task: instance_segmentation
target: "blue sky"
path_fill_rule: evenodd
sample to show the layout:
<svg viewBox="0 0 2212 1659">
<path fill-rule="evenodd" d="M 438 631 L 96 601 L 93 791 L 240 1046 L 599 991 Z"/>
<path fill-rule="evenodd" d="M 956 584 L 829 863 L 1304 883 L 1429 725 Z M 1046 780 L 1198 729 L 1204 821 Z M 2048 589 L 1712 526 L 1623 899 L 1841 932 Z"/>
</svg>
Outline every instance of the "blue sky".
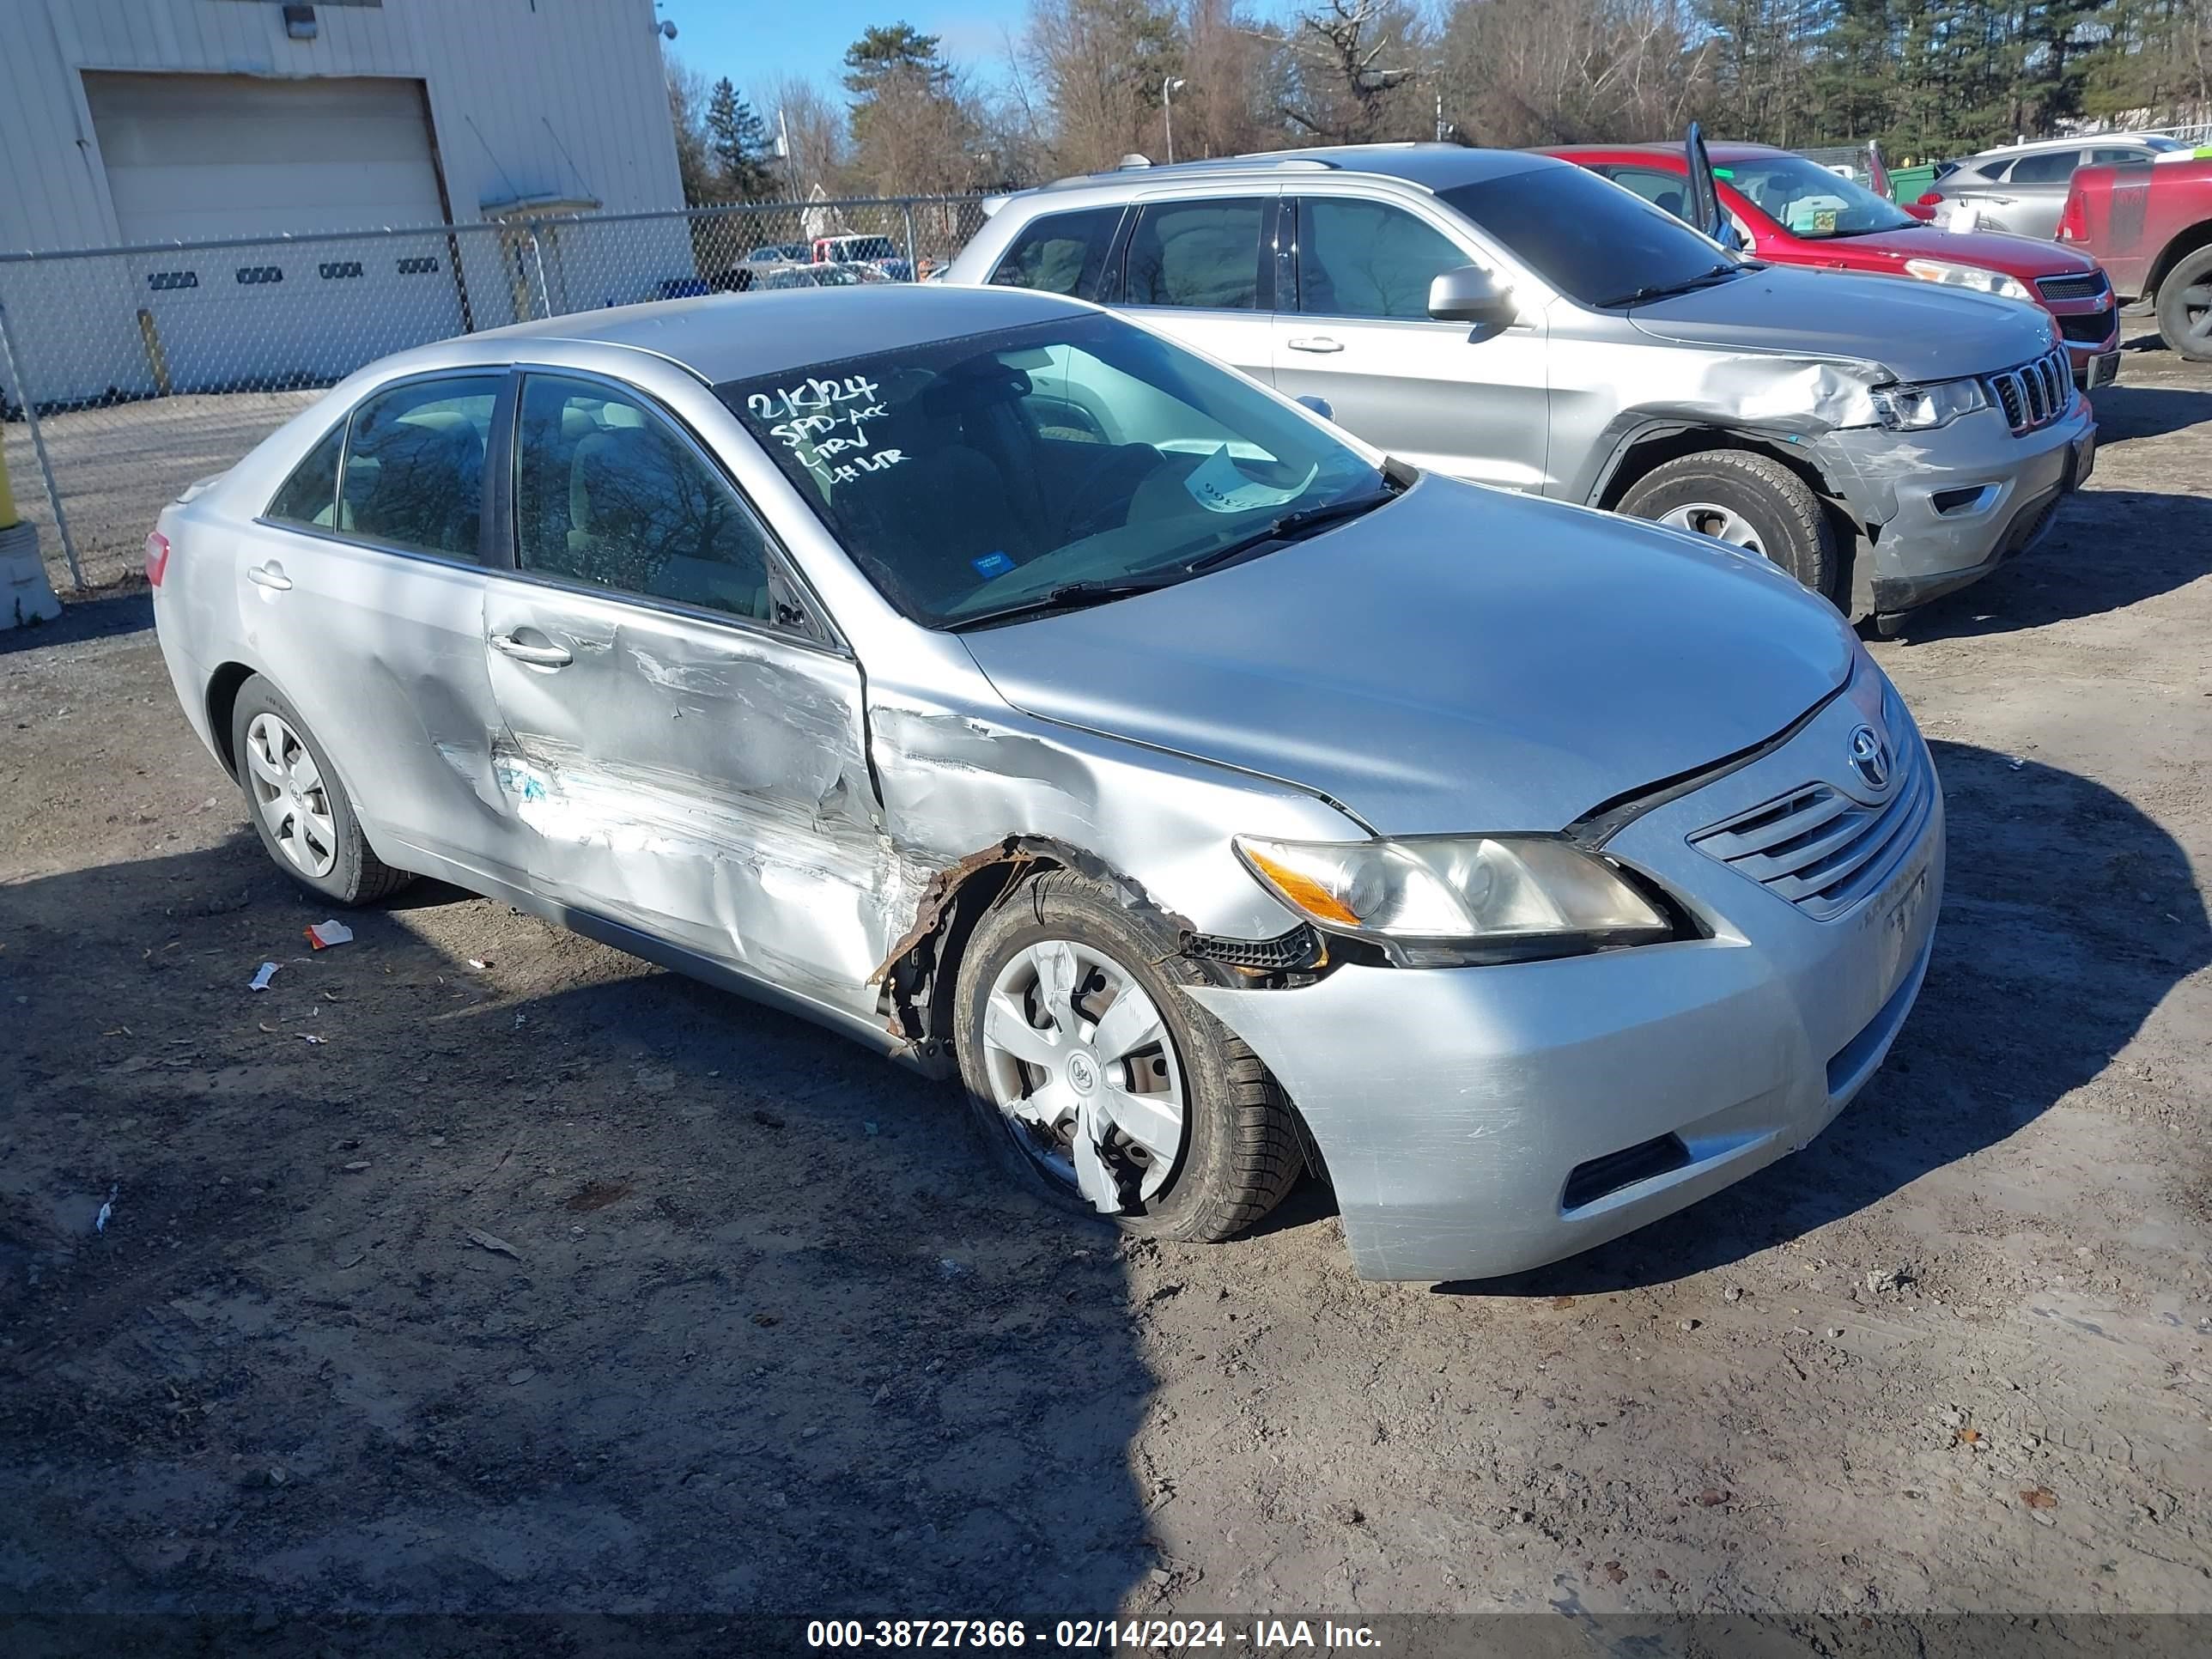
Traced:
<svg viewBox="0 0 2212 1659">
<path fill-rule="evenodd" d="M 1018 34 L 1028 12 L 1028 0 L 660 0 L 657 15 L 677 24 L 679 34 L 669 50 L 712 81 L 726 74 L 739 88 L 750 91 L 785 75 L 811 78 L 835 91 L 844 51 L 867 25 L 905 21 L 922 33 L 940 35 L 944 56 L 988 80 L 1003 77 L 1005 33 Z"/>
</svg>

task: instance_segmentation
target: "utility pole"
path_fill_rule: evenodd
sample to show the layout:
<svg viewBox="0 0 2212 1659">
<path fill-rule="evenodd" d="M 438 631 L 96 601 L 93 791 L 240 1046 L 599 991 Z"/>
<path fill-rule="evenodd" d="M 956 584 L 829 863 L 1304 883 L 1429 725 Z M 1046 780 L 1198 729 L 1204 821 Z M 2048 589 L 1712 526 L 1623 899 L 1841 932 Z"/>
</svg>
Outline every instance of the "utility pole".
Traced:
<svg viewBox="0 0 2212 1659">
<path fill-rule="evenodd" d="M 1163 76 L 1163 101 L 1165 143 L 1165 160 L 1168 164 L 1173 164 L 1175 158 L 1172 129 L 1172 94 L 1174 91 L 1187 86 L 1186 79 L 1171 76 Z"/>
</svg>

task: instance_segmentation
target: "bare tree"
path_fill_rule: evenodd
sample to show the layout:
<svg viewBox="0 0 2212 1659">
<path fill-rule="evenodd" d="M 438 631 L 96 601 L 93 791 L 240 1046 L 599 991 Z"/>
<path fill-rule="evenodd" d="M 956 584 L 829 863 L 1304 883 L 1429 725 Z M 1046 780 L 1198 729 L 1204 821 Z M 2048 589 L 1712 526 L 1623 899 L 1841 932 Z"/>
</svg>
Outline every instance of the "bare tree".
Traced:
<svg viewBox="0 0 2212 1659">
<path fill-rule="evenodd" d="M 1303 12 L 1287 36 L 1289 88 L 1279 106 L 1283 116 L 1319 143 L 1353 143 L 1430 136 L 1419 87 L 1429 52 L 1419 15 L 1403 0 L 1328 0 Z"/>
<path fill-rule="evenodd" d="M 785 152 L 776 162 L 782 197 L 799 199 L 819 185 L 827 194 L 841 194 L 845 186 L 846 144 L 844 112 L 839 104 L 816 82 L 801 77 L 785 76 L 757 89 L 753 100 L 773 143 L 783 145 Z"/>
</svg>

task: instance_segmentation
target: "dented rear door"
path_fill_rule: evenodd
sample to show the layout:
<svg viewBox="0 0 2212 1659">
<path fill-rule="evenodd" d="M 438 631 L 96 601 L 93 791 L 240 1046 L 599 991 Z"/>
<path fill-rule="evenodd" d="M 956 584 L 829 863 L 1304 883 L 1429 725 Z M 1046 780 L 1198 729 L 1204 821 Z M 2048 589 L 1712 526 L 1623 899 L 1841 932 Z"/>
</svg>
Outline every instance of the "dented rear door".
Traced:
<svg viewBox="0 0 2212 1659">
<path fill-rule="evenodd" d="M 866 979 L 886 950 L 884 885 L 892 876 L 863 749 L 861 678 L 754 514 L 699 444 L 639 393 L 585 376 L 529 375 L 518 410 L 513 570 L 490 578 L 485 605 L 486 660 L 502 725 L 495 764 L 514 858 L 544 897 L 667 940 L 814 1000 L 856 1012 L 873 1006 Z"/>
</svg>

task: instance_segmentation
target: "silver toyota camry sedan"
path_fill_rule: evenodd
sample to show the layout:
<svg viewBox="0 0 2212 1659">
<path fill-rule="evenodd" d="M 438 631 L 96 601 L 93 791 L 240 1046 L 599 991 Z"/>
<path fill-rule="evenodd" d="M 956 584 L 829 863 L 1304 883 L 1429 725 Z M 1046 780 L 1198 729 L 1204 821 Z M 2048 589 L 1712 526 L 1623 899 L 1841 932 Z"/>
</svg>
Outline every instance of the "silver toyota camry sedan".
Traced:
<svg viewBox="0 0 2212 1659">
<path fill-rule="evenodd" d="M 163 514 L 148 548 L 161 642 L 185 712 L 243 794 L 270 856 L 314 893 L 362 902 L 432 874 L 831 1026 L 964 1085 L 988 1146 L 1020 1180 L 1161 1238 L 1222 1239 L 1262 1217 L 1308 1166 L 1332 1181 L 1360 1273 L 1414 1280 L 1487 1277 L 1556 1260 L 1684 1206 L 1808 1141 L 1881 1062 L 1922 982 L 1943 878 L 1943 807 L 1930 758 L 1905 708 L 1834 611 L 1765 561 L 1688 534 L 1418 472 L 1217 363 L 1097 307 L 1022 290 L 914 287 L 673 301 L 473 336 L 367 368 Z"/>
</svg>

